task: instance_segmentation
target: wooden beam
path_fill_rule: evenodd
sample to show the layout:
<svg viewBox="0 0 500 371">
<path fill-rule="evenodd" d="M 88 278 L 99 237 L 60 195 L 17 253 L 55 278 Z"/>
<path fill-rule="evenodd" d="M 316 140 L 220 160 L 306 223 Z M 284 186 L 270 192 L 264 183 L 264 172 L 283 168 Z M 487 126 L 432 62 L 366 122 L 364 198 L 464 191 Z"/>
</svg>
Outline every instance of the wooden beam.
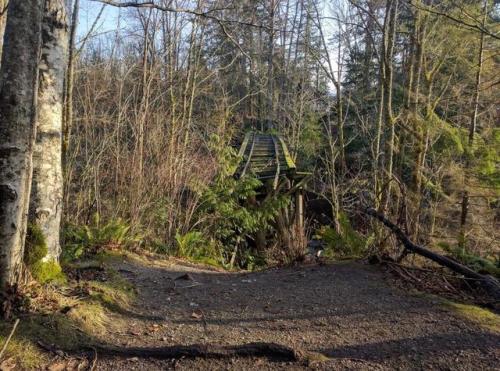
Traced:
<svg viewBox="0 0 500 371">
<path fill-rule="evenodd" d="M 254 149 L 256 140 L 255 139 L 255 135 L 252 135 L 252 141 L 250 151 L 245 165 L 241 174 L 241 177 L 243 177 L 248 169 L 249 165 L 250 165 Z M 248 139 L 247 137 L 246 139 Z M 247 142 L 248 144 L 248 141 Z"/>
<path fill-rule="evenodd" d="M 295 193 L 295 220 L 297 225 L 301 231 L 304 227 L 304 206 L 302 189 L 298 189 Z"/>
<path fill-rule="evenodd" d="M 280 173 L 280 163 L 278 146 L 277 141 L 274 135 L 271 136 L 274 145 L 275 155 L 276 167 L 276 171 L 273 183 L 273 189 L 276 190 L 278 185 Z"/>
<path fill-rule="evenodd" d="M 283 139 L 278 135 L 277 137 L 280 142 L 287 166 L 291 169 L 296 169 L 296 166 L 293 160 L 285 143 Z"/>
</svg>

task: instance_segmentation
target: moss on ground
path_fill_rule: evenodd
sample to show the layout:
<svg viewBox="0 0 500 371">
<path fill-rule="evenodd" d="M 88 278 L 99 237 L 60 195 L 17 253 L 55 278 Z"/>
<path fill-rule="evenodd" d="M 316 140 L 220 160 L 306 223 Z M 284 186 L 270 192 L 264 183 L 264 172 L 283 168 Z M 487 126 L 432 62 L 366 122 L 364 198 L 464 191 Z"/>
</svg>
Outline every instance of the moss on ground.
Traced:
<svg viewBox="0 0 500 371">
<path fill-rule="evenodd" d="M 463 317 L 485 328 L 500 334 L 500 316 L 486 309 L 473 305 L 456 303 L 454 302 L 446 301 L 444 304 L 458 314 Z"/>
<path fill-rule="evenodd" d="M 30 340 L 14 338 L 10 342 L 6 351 L 5 360 L 11 357 L 14 358 L 14 362 L 18 369 L 35 369 L 46 363 L 48 360 L 47 355 L 44 353 Z M 4 344 L 13 324 L 11 323 L 2 322 L 0 325 L 0 344 Z"/>
</svg>

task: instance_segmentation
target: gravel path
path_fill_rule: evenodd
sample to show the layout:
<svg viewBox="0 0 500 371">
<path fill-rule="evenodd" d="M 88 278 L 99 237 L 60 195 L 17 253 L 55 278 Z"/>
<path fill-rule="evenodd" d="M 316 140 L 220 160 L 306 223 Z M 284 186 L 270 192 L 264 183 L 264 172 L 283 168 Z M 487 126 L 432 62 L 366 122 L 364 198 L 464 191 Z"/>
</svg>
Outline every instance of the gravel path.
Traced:
<svg viewBox="0 0 500 371">
<path fill-rule="evenodd" d="M 293 363 L 263 358 L 201 359 L 159 360 L 140 358 L 98 357 L 97 370 L 163 370 L 167 369 L 196 370 L 316 369 L 327 370 L 345 369 L 366 370 L 404 369 L 489 370 L 498 369 L 500 354 L 500 335 L 481 328 L 461 318 L 432 299 L 411 295 L 389 285 L 379 268 L 358 263 L 348 263 L 267 270 L 263 272 L 238 274 L 212 271 L 172 264 L 144 264 L 125 262 L 115 268 L 138 288 L 138 299 L 132 310 L 115 316 L 125 324 L 118 330 L 110 330 L 106 337 L 110 344 L 126 347 L 159 347 L 204 343 L 235 345 L 253 342 L 271 342 L 285 345 L 304 352 L 314 352 L 308 362 Z M 175 279 L 187 273 L 187 279 Z"/>
</svg>

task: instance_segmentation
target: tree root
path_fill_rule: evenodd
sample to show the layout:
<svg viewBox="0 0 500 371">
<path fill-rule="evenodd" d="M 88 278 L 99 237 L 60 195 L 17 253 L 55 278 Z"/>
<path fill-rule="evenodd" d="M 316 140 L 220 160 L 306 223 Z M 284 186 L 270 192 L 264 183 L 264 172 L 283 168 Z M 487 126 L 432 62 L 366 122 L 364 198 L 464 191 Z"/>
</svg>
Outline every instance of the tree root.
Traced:
<svg viewBox="0 0 500 371">
<path fill-rule="evenodd" d="M 234 357 L 265 357 L 273 360 L 286 361 L 299 361 L 302 357 L 293 349 L 289 347 L 273 343 L 256 342 L 240 345 L 222 346 L 214 344 L 200 344 L 172 346 L 154 348 L 148 347 L 129 347 L 125 348 L 105 345 L 95 345 L 91 348 L 100 354 L 100 356 L 137 357 L 163 359 L 198 358 L 205 358 L 218 359 Z"/>
</svg>

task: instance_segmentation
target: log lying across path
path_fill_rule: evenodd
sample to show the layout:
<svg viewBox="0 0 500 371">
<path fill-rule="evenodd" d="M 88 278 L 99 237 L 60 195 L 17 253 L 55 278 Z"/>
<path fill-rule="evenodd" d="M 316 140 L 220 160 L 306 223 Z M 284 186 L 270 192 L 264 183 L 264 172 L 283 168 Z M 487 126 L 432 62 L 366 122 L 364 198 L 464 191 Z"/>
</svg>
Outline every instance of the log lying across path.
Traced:
<svg viewBox="0 0 500 371">
<path fill-rule="evenodd" d="M 365 213 L 381 221 L 386 227 L 392 231 L 401 242 L 407 250 L 427 258 L 460 274 L 467 278 L 476 280 L 494 299 L 496 301 L 500 301 L 500 283 L 493 276 L 481 274 L 451 259 L 431 251 L 423 247 L 417 245 L 410 240 L 399 227 L 386 218 L 384 215 L 372 208 L 365 209 Z"/>
<path fill-rule="evenodd" d="M 154 348 L 150 347 L 127 347 L 127 348 L 103 345 L 97 345 L 91 348 L 102 356 L 141 357 L 145 358 L 168 359 L 193 358 L 210 358 L 215 359 L 235 357 L 265 357 L 273 360 L 286 361 L 297 361 L 301 358 L 299 354 L 291 348 L 281 345 L 273 343 L 256 342 L 240 345 L 226 346 L 222 346 L 215 344 L 197 344 L 182 346 L 171 346 Z"/>
</svg>

